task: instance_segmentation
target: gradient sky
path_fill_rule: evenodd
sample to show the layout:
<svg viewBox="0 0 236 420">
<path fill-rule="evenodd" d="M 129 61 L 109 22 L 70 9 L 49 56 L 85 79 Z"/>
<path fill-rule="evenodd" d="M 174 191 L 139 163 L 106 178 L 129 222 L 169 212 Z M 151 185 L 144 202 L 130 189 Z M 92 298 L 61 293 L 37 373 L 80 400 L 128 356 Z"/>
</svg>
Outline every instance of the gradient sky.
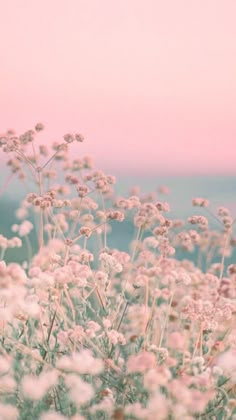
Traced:
<svg viewBox="0 0 236 420">
<path fill-rule="evenodd" d="M 40 120 L 47 128 L 42 137 L 44 141 L 59 140 L 67 131 L 78 131 L 84 134 L 86 141 L 83 145 L 78 145 L 78 153 L 92 155 L 101 169 L 117 172 L 149 174 L 160 173 L 236 173 L 236 0 L 18 0 L 1 0 L 0 5 L 0 133 L 14 127 L 19 133 L 32 127 Z"/>
</svg>

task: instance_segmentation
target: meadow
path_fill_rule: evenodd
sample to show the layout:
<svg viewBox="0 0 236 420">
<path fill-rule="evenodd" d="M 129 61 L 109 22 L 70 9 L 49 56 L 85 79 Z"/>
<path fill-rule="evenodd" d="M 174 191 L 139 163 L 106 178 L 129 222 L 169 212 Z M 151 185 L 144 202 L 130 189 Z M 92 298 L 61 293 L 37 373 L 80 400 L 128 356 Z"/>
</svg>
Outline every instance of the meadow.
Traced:
<svg viewBox="0 0 236 420">
<path fill-rule="evenodd" d="M 116 177 L 94 168 L 91 157 L 80 157 L 79 144 L 85 140 L 80 133 L 65 133 L 61 141 L 48 146 L 40 143 L 40 133 L 45 127 L 40 123 L 20 136 L 11 130 L 0 136 L 0 152 L 7 156 L 8 177 L 1 192 L 10 187 L 9 181 L 13 176 L 27 192 L 14 211 L 17 219 L 11 222 L 11 232 L 3 227 L 0 239 L 0 419 L 76 420 L 95 419 L 109 420 L 138 419 L 157 420 L 236 419 L 236 306 L 235 221 L 229 208 L 221 206 L 213 210 L 207 197 L 192 197 L 192 212 L 183 219 L 172 217 L 167 188 L 162 187 L 152 193 L 142 194 L 139 188 L 133 187 L 127 196 L 116 194 Z M 71 156 L 69 152 L 71 145 L 77 143 L 78 157 Z M 2 208 L 6 216 L 8 207 L 0 196 Z"/>
</svg>

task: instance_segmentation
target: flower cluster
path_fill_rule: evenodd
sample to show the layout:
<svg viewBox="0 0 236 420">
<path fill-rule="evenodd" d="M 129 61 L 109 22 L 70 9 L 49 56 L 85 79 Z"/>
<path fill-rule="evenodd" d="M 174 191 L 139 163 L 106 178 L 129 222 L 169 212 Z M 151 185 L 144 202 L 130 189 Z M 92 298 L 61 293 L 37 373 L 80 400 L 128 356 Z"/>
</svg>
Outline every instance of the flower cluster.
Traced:
<svg viewBox="0 0 236 420">
<path fill-rule="evenodd" d="M 235 391 L 236 371 L 236 263 L 226 261 L 236 246 L 233 215 L 226 208 L 220 207 L 214 216 L 219 226 L 219 230 L 212 230 L 206 214 L 211 214 L 209 201 L 204 198 L 194 198 L 192 203 L 201 214 L 191 216 L 186 220 L 173 219 L 169 203 L 160 200 L 159 195 L 169 193 L 167 187 L 160 187 L 157 193 L 142 195 L 139 188 L 133 188 L 127 197 L 116 197 L 114 191 L 115 177 L 94 169 L 91 158 L 87 156 L 70 160 L 68 150 L 84 140 L 81 134 L 66 133 L 61 141 L 51 147 L 35 143 L 36 138 L 45 127 L 39 122 L 33 130 L 29 130 L 19 136 L 11 130 L 0 137 L 0 149 L 9 155 L 8 168 L 13 176 L 17 176 L 26 183 L 27 175 L 34 183 L 33 192 L 27 193 L 16 212 L 17 223 L 12 223 L 12 230 L 16 236 L 10 239 L 0 233 L 0 418 L 7 419 L 74 420 L 97 419 L 189 420 L 200 419 L 236 419 Z M 115 222 L 134 225 L 135 235 L 128 252 L 111 247 L 110 236 Z M 20 247 L 27 261 L 9 262 L 10 247 L 14 249 L 15 258 Z M 37 243 L 32 243 L 31 230 L 37 235 Z M 56 176 L 59 167 L 64 174 L 64 178 Z M 62 183 L 54 184 L 55 179 L 63 179 Z"/>
</svg>

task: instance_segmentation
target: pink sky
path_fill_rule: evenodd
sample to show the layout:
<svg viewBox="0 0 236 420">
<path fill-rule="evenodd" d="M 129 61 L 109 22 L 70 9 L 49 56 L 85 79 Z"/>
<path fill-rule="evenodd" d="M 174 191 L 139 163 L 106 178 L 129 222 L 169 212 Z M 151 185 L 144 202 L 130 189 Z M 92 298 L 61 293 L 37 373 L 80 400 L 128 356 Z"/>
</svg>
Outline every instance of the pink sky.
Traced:
<svg viewBox="0 0 236 420">
<path fill-rule="evenodd" d="M 236 173 L 236 4 L 235 0 L 36 0 L 8 0 L 0 2 L 0 133 L 11 127 L 20 132 L 32 127 L 40 120 L 46 125 L 44 141 L 59 140 L 67 131 L 78 131 L 84 134 L 86 142 L 79 146 L 78 153 L 92 155 L 101 169 L 117 172 L 150 173 Z"/>
</svg>

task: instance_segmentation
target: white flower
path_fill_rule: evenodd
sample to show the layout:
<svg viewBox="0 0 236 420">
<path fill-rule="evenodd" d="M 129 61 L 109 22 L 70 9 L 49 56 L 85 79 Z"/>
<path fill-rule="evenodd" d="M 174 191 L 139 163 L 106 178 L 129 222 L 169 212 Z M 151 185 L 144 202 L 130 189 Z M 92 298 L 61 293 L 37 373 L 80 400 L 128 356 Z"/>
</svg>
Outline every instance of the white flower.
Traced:
<svg viewBox="0 0 236 420">
<path fill-rule="evenodd" d="M 105 252 L 104 252 L 100 254 L 99 259 L 106 270 L 107 269 L 108 271 L 112 270 L 116 272 L 117 273 L 121 272 L 123 269 L 122 265 L 118 262 L 116 258 L 109 254 Z"/>
</svg>

